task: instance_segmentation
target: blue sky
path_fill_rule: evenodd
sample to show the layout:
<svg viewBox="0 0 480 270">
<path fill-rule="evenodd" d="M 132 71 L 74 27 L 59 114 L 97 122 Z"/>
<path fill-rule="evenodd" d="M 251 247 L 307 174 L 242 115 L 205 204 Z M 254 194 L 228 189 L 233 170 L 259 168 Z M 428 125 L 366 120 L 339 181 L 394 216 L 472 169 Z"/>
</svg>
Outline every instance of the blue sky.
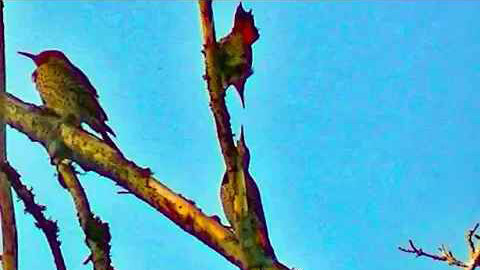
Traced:
<svg viewBox="0 0 480 270">
<path fill-rule="evenodd" d="M 464 231 L 479 221 L 477 184 L 480 177 L 478 133 L 480 129 L 478 81 L 478 63 L 480 59 L 479 3 L 454 1 L 291 2 L 245 1 L 244 6 L 253 10 L 261 38 L 254 45 L 254 74 L 246 84 L 246 109 L 242 110 L 235 92 L 229 90 L 228 101 L 234 131 L 239 132 L 241 124 L 245 125 L 246 140 L 252 154 L 251 171 L 260 188 L 272 242 L 279 259 L 289 266 L 304 269 L 448 269 L 448 266 L 400 253 L 395 248 L 412 238 L 426 250 L 435 251 L 440 244 L 447 243 L 460 258 L 465 259 Z M 61 49 L 91 80 L 118 136 L 116 141 L 127 157 L 141 165 L 151 167 L 158 179 L 176 191 L 193 200 L 208 214 L 221 214 L 218 191 L 224 169 L 205 90 L 197 3 L 193 1 L 69 2 L 18 1 L 5 3 L 7 78 L 8 91 L 26 101 L 39 104 L 40 100 L 30 79 L 34 64 L 15 53 L 19 50 L 37 53 L 46 49 Z M 90 172 L 81 178 L 95 212 L 111 225 L 113 264 L 118 269 L 237 269 L 232 265 L 148 206 L 131 196 L 115 194 L 119 189 L 109 180 Z M 48 205 L 47 215 L 59 221 L 60 238 L 69 269 L 92 269 L 80 263 L 88 256 L 69 195 L 59 186 L 45 150 L 16 131 L 8 129 L 8 156 L 27 184 L 33 187 L 39 202 Z M 17 202 L 20 248 L 20 268 L 25 269 L 53 269 L 53 263 L 44 236 L 34 226 L 31 217 L 22 213 L 23 206 Z M 218 38 L 228 33 L 237 1 L 227 1 L 214 4 Z"/>
</svg>

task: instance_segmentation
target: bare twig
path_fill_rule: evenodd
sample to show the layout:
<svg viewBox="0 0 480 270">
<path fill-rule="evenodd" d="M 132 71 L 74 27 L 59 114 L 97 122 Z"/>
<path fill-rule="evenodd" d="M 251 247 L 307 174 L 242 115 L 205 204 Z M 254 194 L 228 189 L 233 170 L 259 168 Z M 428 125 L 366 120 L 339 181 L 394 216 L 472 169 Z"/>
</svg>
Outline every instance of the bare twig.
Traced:
<svg viewBox="0 0 480 270">
<path fill-rule="evenodd" d="M 398 249 L 404 252 L 417 254 L 415 255 L 418 257 L 419 257 L 423 256 L 431 258 L 435 260 L 446 261 L 446 260 L 447 259 L 442 256 L 435 255 L 433 254 L 425 253 L 421 248 L 417 248 L 414 244 L 412 240 L 409 240 L 409 242 L 410 248 L 408 248 L 398 247 Z"/>
<path fill-rule="evenodd" d="M 18 172 L 7 163 L 0 163 L 0 169 L 7 175 L 8 179 L 17 195 L 23 202 L 25 206 L 25 210 L 33 216 L 36 222 L 35 225 L 42 230 L 46 237 L 54 258 L 55 265 L 58 270 L 65 270 L 66 268 L 60 245 L 60 241 L 58 239 L 58 227 L 56 222 L 46 218 L 43 213 L 46 207 L 35 202 L 34 195 L 31 190 L 26 187 L 21 181 Z"/>
<path fill-rule="evenodd" d="M 409 242 L 410 248 L 408 248 L 398 247 L 398 249 L 404 252 L 416 254 L 417 258 L 422 256 L 430 258 L 434 260 L 443 261 L 447 262 L 450 265 L 454 265 L 462 268 L 466 268 L 467 266 L 466 264 L 456 259 L 453 255 L 443 244 L 439 251 L 443 254 L 442 255 L 438 255 L 432 254 L 425 252 L 420 248 L 417 248 L 414 244 L 412 240 L 409 240 Z"/>
<path fill-rule="evenodd" d="M 77 178 L 73 167 L 68 160 L 63 160 L 56 163 L 59 175 L 73 199 L 77 212 L 77 214 L 81 227 L 85 234 L 85 241 L 91 252 L 91 259 L 94 265 L 94 270 L 112 270 L 114 269 L 111 264 L 110 251 L 110 245 L 109 243 L 111 238 L 108 224 L 101 221 L 100 218 L 94 216 L 91 211 L 87 197 L 80 182 Z"/>
<path fill-rule="evenodd" d="M 422 256 L 430 258 L 434 260 L 443 261 L 447 262 L 450 265 L 462 268 L 468 270 L 473 270 L 479 266 L 480 266 L 480 249 L 476 248 L 473 239 L 473 237 L 477 238 L 476 231 L 480 226 L 478 222 L 472 229 L 467 231 L 465 235 L 466 240 L 467 244 L 467 248 L 469 252 L 469 258 L 468 262 L 464 262 L 457 259 L 449 249 L 443 244 L 439 249 L 440 255 L 431 254 L 423 251 L 421 248 L 417 248 L 414 244 L 412 240 L 409 240 L 410 247 L 408 248 L 399 247 L 399 251 L 400 250 L 404 252 L 416 254 L 417 258 L 418 257 Z"/>
<path fill-rule="evenodd" d="M 450 250 L 444 245 L 442 245 L 439 249 L 445 259 L 445 260 L 449 265 L 458 266 L 464 268 L 468 267 L 468 265 L 461 261 L 457 259 L 456 258 Z"/>
<path fill-rule="evenodd" d="M 478 228 L 479 228 L 480 224 L 478 222 L 474 227 L 473 229 L 467 231 L 466 234 L 466 239 L 469 251 L 469 258 L 470 256 L 469 266 L 466 270 L 472 270 L 479 266 L 480 266 L 480 249 L 476 248 L 472 238 L 474 237 L 478 239 L 477 235 L 475 233 Z"/>
<path fill-rule="evenodd" d="M 469 253 L 470 256 L 473 256 L 475 252 L 475 246 L 473 242 L 472 238 L 475 233 L 475 232 L 478 228 L 480 224 L 478 222 L 474 227 L 473 229 L 467 231 L 466 236 L 466 240 L 468 245 Z"/>
<path fill-rule="evenodd" d="M 16 270 L 18 266 L 18 243 L 16 226 L 12 196 L 11 187 L 4 173 L 0 173 L 0 211 L 2 235 L 3 248 L 2 269 Z M 5 108 L 5 103 L 3 97 L 1 97 L 6 90 L 5 67 L 5 48 L 4 31 L 3 12 L 4 2 L 0 0 L 0 162 L 6 162 L 6 141 L 4 116 Z"/>
</svg>

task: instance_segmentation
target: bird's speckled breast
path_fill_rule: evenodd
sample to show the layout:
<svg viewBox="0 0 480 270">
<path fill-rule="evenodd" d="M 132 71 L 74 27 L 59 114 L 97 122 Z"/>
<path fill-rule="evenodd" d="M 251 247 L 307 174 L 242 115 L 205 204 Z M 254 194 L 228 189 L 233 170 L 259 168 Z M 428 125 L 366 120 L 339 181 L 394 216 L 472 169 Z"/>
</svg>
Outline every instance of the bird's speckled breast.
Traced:
<svg viewBox="0 0 480 270">
<path fill-rule="evenodd" d="M 44 106 L 56 113 L 60 116 L 66 118 L 68 117 L 80 124 L 81 119 L 77 119 L 80 117 L 83 118 L 83 115 L 81 107 L 83 102 L 81 85 L 73 75 L 71 75 L 67 68 L 63 65 L 59 63 L 45 63 L 36 69 L 36 76 L 35 81 L 37 89 L 43 102 Z"/>
</svg>

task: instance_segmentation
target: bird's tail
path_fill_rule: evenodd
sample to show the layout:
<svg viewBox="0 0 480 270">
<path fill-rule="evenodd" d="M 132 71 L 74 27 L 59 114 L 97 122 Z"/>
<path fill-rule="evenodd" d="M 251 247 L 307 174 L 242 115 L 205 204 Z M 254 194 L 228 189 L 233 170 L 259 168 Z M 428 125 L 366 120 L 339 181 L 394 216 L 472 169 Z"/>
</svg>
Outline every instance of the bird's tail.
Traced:
<svg viewBox="0 0 480 270">
<path fill-rule="evenodd" d="M 120 150 L 110 137 L 107 131 L 103 130 L 99 132 L 101 134 L 103 141 L 113 148 L 119 152 L 121 152 Z M 113 133 L 112 135 L 114 135 Z"/>
<path fill-rule="evenodd" d="M 102 137 L 103 141 L 116 150 L 121 153 L 120 149 L 117 146 L 113 141 L 110 136 L 109 133 L 114 136 L 116 136 L 112 129 L 104 122 L 101 122 L 95 119 L 95 120 L 90 122 L 90 127 L 91 125 L 92 129 L 99 133 Z"/>
</svg>

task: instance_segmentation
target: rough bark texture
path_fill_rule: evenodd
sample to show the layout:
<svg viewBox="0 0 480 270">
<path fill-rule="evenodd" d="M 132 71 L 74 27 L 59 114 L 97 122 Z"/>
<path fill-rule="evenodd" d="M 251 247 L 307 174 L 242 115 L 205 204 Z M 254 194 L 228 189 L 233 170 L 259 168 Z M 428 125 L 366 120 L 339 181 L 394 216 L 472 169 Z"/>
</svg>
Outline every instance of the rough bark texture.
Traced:
<svg viewBox="0 0 480 270">
<path fill-rule="evenodd" d="M 111 248 L 110 243 L 111 237 L 108 224 L 101 221 L 99 217 L 94 216 L 92 212 L 85 192 L 80 182 L 76 176 L 74 169 L 68 160 L 63 160 L 57 164 L 57 170 L 61 181 L 72 197 L 75 207 L 80 225 L 85 235 L 85 241 L 91 252 L 90 259 L 93 262 L 94 270 L 114 270 L 114 269 L 111 263 L 110 248 Z"/>
<path fill-rule="evenodd" d="M 43 231 L 51 250 L 57 270 L 66 270 L 66 266 L 64 260 L 60 246 L 61 244 L 58 238 L 59 228 L 58 230 L 57 222 L 46 218 L 43 212 L 46 210 L 46 207 L 37 203 L 32 189 L 30 189 L 23 184 L 17 171 L 7 163 L 0 163 L 0 170 L 7 174 L 8 179 L 12 187 L 15 191 L 19 199 L 22 200 L 25 206 L 25 211 L 32 215 L 35 220 L 35 225 Z"/>
<path fill-rule="evenodd" d="M 217 135 L 226 167 L 226 171 L 221 186 L 221 197 L 225 214 L 230 222 L 236 238 L 235 242 L 239 243 L 242 261 L 238 266 L 244 270 L 260 269 L 264 270 L 289 269 L 277 260 L 268 238 L 259 192 L 254 180 L 248 173 L 248 165 L 243 167 L 244 159 L 240 147 L 235 145 L 230 122 L 230 116 L 225 101 L 225 92 L 228 84 L 223 83 L 222 76 L 225 72 L 225 66 L 219 63 L 222 53 L 216 40 L 212 4 L 212 0 L 199 0 L 200 18 L 204 43 L 203 52 L 205 59 L 205 73 L 204 78 L 207 83 L 207 88 L 210 99 L 210 108 L 215 120 Z M 243 104 L 243 85 L 251 72 L 243 80 L 240 95 Z M 256 194 L 250 191 L 255 184 Z M 226 53 L 227 58 L 236 55 Z M 240 4 L 237 12 L 243 9 Z M 222 59 L 227 62 L 232 59 Z M 243 142 L 244 150 L 247 147 Z M 259 211 L 262 215 L 256 215 Z M 247 68 L 246 73 L 251 69 Z"/>
<path fill-rule="evenodd" d="M 8 93 L 5 96 L 5 117 L 7 124 L 28 136 L 32 140 L 40 143 L 51 152 L 59 153 L 58 149 L 63 149 L 60 154 L 66 156 L 86 170 L 92 170 L 110 179 L 153 207 L 166 216 L 184 230 L 206 244 L 233 263 L 240 266 L 244 260 L 243 255 L 234 235 L 230 229 L 219 223 L 217 216 L 207 216 L 191 201 L 172 191 L 152 176 L 150 170 L 138 167 L 134 162 L 128 160 L 120 153 L 99 139 L 82 130 L 64 123 L 56 116 L 46 113 L 35 105 L 25 103 Z"/>
<path fill-rule="evenodd" d="M 0 171 L 0 209 L 2 233 L 3 252 L 2 257 L 2 266 L 4 270 L 17 270 L 18 258 L 17 235 L 11 188 L 6 175 Z M 4 101 L 2 95 L 6 90 L 5 69 L 5 49 L 4 34 L 3 11 L 4 3 L 0 0 L 0 115 L 3 116 L 5 107 Z M 5 123 L 3 117 L 0 117 L 0 162 L 6 162 L 6 144 Z"/>
</svg>

